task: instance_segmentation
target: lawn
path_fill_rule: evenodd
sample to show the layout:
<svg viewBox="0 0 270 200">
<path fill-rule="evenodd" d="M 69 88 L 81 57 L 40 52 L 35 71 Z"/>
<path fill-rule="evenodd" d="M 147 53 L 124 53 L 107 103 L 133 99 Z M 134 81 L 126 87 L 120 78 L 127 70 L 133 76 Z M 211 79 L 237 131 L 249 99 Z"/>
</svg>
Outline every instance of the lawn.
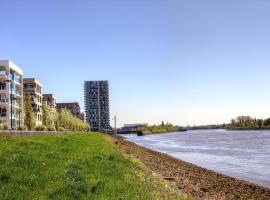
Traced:
<svg viewBox="0 0 270 200">
<path fill-rule="evenodd" d="M 109 138 L 101 134 L 76 134 L 74 135 L 63 134 L 59 135 L 34 136 L 22 137 L 0 137 L 0 199 L 20 199 L 24 200 L 29 199 L 101 199 L 128 199 L 132 200 L 139 199 L 183 199 L 172 185 L 169 185 L 143 167 L 142 165 L 124 155 L 115 148 L 111 143 Z"/>
</svg>

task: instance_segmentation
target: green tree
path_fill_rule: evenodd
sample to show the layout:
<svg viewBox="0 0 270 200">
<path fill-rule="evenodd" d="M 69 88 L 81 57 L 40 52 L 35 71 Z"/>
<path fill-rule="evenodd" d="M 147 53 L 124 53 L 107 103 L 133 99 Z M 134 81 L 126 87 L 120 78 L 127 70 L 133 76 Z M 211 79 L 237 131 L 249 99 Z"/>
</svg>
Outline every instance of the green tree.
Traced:
<svg viewBox="0 0 270 200">
<path fill-rule="evenodd" d="M 266 119 L 264 121 L 264 126 L 269 127 L 270 127 L 270 118 Z"/>
<path fill-rule="evenodd" d="M 55 120 L 55 128 L 58 132 L 59 131 L 60 125 L 60 119 L 58 115 Z"/>
<path fill-rule="evenodd" d="M 31 98 L 30 94 L 26 94 L 25 101 L 25 126 L 26 126 L 28 130 L 34 130 L 35 126 L 35 122 L 33 114 L 33 109 L 32 105 Z"/>
<path fill-rule="evenodd" d="M 264 121 L 262 119 L 258 119 L 257 122 L 258 127 L 261 128 L 263 127 Z"/>
<path fill-rule="evenodd" d="M 161 123 L 161 127 L 164 127 L 165 125 L 163 120 Z"/>
<path fill-rule="evenodd" d="M 70 112 L 66 109 L 61 109 L 59 112 L 59 118 L 58 118 L 60 122 L 60 126 L 64 128 L 65 130 L 76 131 L 89 131 L 90 129 L 90 125 L 82 120 L 76 117 Z"/>
<path fill-rule="evenodd" d="M 49 119 L 48 121 L 49 114 L 48 107 L 46 103 L 43 103 L 42 106 L 42 119 L 43 125 L 47 127 L 48 129 L 49 123 Z"/>
</svg>

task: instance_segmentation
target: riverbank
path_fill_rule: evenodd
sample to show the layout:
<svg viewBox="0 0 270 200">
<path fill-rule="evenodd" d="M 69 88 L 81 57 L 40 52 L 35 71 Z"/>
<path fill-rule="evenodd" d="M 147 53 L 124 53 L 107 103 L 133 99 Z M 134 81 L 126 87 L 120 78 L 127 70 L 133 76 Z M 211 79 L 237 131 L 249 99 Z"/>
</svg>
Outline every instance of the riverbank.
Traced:
<svg viewBox="0 0 270 200">
<path fill-rule="evenodd" d="M 233 128 L 228 128 L 225 130 L 234 131 L 245 131 L 260 130 L 270 130 L 270 127 L 255 127 L 251 128 L 245 127 L 235 127 Z"/>
<path fill-rule="evenodd" d="M 117 136 L 115 139 L 119 149 L 125 153 L 134 157 L 151 170 L 166 180 L 175 183 L 181 191 L 198 199 L 230 199 L 260 199 L 264 200 L 270 199 L 270 189 L 264 188 L 260 186 L 236 179 L 202 168 L 161 153 L 153 151 L 125 140 L 122 136 Z"/>
<path fill-rule="evenodd" d="M 67 200 L 80 199 L 108 199 L 112 200 L 127 199 L 164 199 L 173 200 L 177 199 L 181 200 L 185 199 L 173 184 L 169 184 L 155 175 L 149 170 L 135 160 L 123 154 L 112 145 L 110 138 L 102 134 L 92 133 L 79 133 L 77 134 L 59 134 L 41 135 L 27 134 L 16 136 L 0 136 L 0 200 L 13 199 L 63 199 Z"/>
<path fill-rule="evenodd" d="M 138 134 L 138 136 L 142 136 L 153 135 L 162 134 L 171 133 L 180 132 L 178 133 L 183 132 L 185 131 L 176 130 L 178 131 L 172 130 L 174 131 L 169 131 L 155 132 L 146 132 L 144 131 L 140 133 L 142 134 Z"/>
</svg>

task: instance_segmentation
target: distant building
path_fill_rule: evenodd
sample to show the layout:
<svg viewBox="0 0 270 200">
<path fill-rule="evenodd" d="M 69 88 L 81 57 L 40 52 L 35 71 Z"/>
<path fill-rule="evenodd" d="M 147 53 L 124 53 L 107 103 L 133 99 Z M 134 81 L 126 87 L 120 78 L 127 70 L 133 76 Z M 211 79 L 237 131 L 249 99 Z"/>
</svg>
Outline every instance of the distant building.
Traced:
<svg viewBox="0 0 270 200">
<path fill-rule="evenodd" d="M 37 126 L 42 124 L 42 85 L 37 79 L 33 78 L 24 78 L 23 80 L 24 86 L 23 90 L 24 94 L 25 95 L 29 94 L 31 96 L 31 100 L 33 111 L 34 118 Z"/>
<path fill-rule="evenodd" d="M 56 107 L 56 97 L 52 94 L 43 94 L 43 102 L 47 102 L 45 103 L 50 106 L 50 107 L 55 109 Z"/>
<path fill-rule="evenodd" d="M 10 128 L 13 129 L 13 128 L 17 128 L 18 126 L 23 124 L 23 71 L 17 66 L 9 60 L 0 60 L 0 124 L 7 125 L 9 129 Z"/>
<path fill-rule="evenodd" d="M 84 118 L 84 114 L 81 113 L 81 111 L 80 106 L 78 102 L 70 102 L 68 103 L 57 103 L 56 106 L 58 110 L 65 109 L 65 108 L 70 111 L 73 115 L 82 120 L 84 120 L 85 116 Z"/>
<path fill-rule="evenodd" d="M 85 104 L 86 120 L 90 125 L 93 131 L 106 131 L 111 128 L 110 125 L 110 119 L 109 98 L 109 85 L 108 81 L 85 81 L 84 86 L 84 96 Z"/>
</svg>

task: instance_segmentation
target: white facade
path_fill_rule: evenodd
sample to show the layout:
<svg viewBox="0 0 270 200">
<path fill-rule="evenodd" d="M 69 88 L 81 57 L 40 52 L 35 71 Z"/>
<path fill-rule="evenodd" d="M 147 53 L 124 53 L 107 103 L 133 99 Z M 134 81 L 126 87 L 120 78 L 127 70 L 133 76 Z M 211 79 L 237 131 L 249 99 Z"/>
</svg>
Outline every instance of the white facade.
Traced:
<svg viewBox="0 0 270 200">
<path fill-rule="evenodd" d="M 17 66 L 9 60 L 0 60 L 0 124 L 7 125 L 9 129 L 10 128 L 15 128 L 23 124 L 23 71 Z"/>
</svg>

